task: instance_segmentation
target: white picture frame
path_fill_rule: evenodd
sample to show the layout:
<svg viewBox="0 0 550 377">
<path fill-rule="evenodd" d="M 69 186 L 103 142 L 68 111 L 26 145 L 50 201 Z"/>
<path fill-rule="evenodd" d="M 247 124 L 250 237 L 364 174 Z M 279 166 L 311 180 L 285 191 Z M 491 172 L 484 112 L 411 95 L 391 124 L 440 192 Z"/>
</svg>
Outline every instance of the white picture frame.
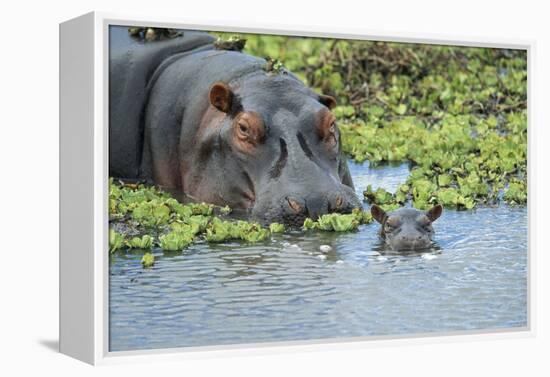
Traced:
<svg viewBox="0 0 550 377">
<path fill-rule="evenodd" d="M 297 349 L 312 350 L 375 347 L 391 344 L 450 342 L 535 336 L 535 329 L 533 284 L 536 258 L 533 247 L 532 227 L 535 180 L 533 158 L 533 141 L 535 131 L 532 122 L 532 105 L 528 104 L 529 218 L 527 327 L 498 330 L 460 331 L 449 333 L 416 334 L 409 336 L 376 336 L 342 339 L 285 342 L 223 346 L 216 346 L 112 352 L 108 348 L 108 217 L 107 213 L 108 191 L 108 31 L 109 25 L 134 25 L 215 31 L 224 31 L 403 42 L 409 42 L 502 48 L 517 48 L 527 50 L 528 66 L 528 98 L 531 99 L 532 65 L 535 42 L 527 40 L 495 39 L 490 40 L 421 34 L 408 34 L 339 29 L 326 30 L 318 28 L 282 25 L 258 25 L 251 22 L 244 25 L 227 22 L 213 23 L 188 19 L 133 16 L 122 14 L 92 12 L 60 24 L 60 352 L 91 364 L 104 364 L 159 359 L 176 359 L 252 354 L 292 352 Z"/>
</svg>

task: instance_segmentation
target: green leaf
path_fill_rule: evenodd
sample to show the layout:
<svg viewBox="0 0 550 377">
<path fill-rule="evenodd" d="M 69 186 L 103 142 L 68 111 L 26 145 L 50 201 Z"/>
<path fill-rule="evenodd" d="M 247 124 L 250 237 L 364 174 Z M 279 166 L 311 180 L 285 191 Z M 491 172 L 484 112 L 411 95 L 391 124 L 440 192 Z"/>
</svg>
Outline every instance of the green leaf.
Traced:
<svg viewBox="0 0 550 377">
<path fill-rule="evenodd" d="M 396 106 L 394 110 L 396 114 L 400 115 L 404 115 L 407 111 L 407 105 L 403 104 L 398 104 L 400 105 Z"/>
<path fill-rule="evenodd" d="M 144 268 L 148 268 L 152 267 L 155 263 L 155 259 L 154 255 L 150 253 L 145 253 L 147 254 L 144 254 L 141 260 L 141 263 Z"/>
<path fill-rule="evenodd" d="M 153 244 L 153 237 L 150 237 L 152 236 L 146 234 L 140 237 L 133 237 L 126 242 L 126 245 L 131 249 L 138 249 L 149 250 L 152 248 Z"/>
<path fill-rule="evenodd" d="M 109 229 L 109 251 L 112 253 L 119 249 L 123 247 L 124 243 L 124 236 L 113 229 Z"/>
<path fill-rule="evenodd" d="M 280 233 L 284 232 L 285 228 L 284 224 L 276 223 L 271 223 L 269 227 L 271 233 Z"/>
<path fill-rule="evenodd" d="M 192 233 L 187 233 L 180 231 L 172 231 L 172 232 L 162 235 L 159 238 L 161 248 L 166 251 L 179 251 L 190 245 L 194 239 Z"/>
</svg>

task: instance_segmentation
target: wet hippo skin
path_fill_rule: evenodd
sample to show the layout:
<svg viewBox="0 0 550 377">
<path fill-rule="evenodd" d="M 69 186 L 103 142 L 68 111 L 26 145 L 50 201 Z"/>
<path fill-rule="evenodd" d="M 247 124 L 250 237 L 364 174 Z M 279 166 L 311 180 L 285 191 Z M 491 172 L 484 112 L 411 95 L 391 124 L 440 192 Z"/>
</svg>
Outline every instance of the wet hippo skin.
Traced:
<svg viewBox="0 0 550 377">
<path fill-rule="evenodd" d="M 410 250 L 421 250 L 426 249 L 432 246 L 432 238 L 435 233 L 431 224 L 441 216 L 443 209 L 441 205 L 437 205 L 426 211 L 422 211 L 412 208 L 403 208 L 387 213 L 380 206 L 374 205 L 371 208 L 371 213 L 374 219 L 381 224 L 380 235 L 386 244 L 393 250 L 399 251 Z"/>
<path fill-rule="evenodd" d="M 235 51 L 216 50 L 213 46 L 214 39 L 205 33 L 185 31 L 182 37 L 147 44 L 131 41 L 123 27 L 111 33 L 110 109 L 110 175 L 121 178 L 144 179 L 159 186 L 180 191 L 197 200 L 246 210 L 253 218 L 263 222 L 279 221 L 300 226 L 306 217 L 316 218 L 324 213 L 337 212 L 346 213 L 361 205 L 353 190 L 353 184 L 341 146 L 339 130 L 331 110 L 335 105 L 335 98 L 316 93 L 307 87 L 291 73 L 285 70 L 266 72 L 266 60 Z"/>
</svg>

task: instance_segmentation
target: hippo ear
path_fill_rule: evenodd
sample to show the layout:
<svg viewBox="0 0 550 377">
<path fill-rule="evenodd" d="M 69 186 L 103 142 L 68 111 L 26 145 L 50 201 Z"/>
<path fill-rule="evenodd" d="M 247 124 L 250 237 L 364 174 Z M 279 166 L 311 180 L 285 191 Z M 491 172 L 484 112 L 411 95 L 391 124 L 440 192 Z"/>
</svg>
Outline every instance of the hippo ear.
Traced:
<svg viewBox="0 0 550 377">
<path fill-rule="evenodd" d="M 432 222 L 436 220 L 441 216 L 443 209 L 443 207 L 439 204 L 438 204 L 426 212 L 426 215 L 431 222 Z"/>
<path fill-rule="evenodd" d="M 385 211 L 382 208 L 375 204 L 374 203 L 371 207 L 371 213 L 374 219 L 378 222 L 382 224 L 383 224 L 387 217 L 387 215 Z"/>
<path fill-rule="evenodd" d="M 320 102 L 324 105 L 330 109 L 333 109 L 337 104 L 336 100 L 334 97 L 327 95 L 321 95 L 323 94 L 319 95 L 319 102 Z"/>
<path fill-rule="evenodd" d="M 227 84 L 220 82 L 215 82 L 210 89 L 209 95 L 210 103 L 216 108 L 221 111 L 225 113 L 229 113 L 232 107 L 232 103 L 234 98 L 234 94 Z"/>
</svg>

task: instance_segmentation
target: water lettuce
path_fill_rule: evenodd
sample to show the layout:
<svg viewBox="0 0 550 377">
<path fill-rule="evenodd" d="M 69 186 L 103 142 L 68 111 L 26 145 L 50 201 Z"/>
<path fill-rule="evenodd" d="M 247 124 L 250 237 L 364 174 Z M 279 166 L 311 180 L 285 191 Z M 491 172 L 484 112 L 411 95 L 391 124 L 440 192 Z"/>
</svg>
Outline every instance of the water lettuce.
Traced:
<svg viewBox="0 0 550 377">
<path fill-rule="evenodd" d="M 159 200 L 153 200 L 146 202 L 142 202 L 136 205 L 132 212 L 132 218 L 136 221 L 146 226 L 156 226 L 160 225 L 167 224 L 170 217 L 170 208 Z"/>
<path fill-rule="evenodd" d="M 232 222 L 230 221 L 224 221 L 217 218 L 214 218 L 206 229 L 205 239 L 209 242 L 221 242 L 233 239 L 239 239 L 251 243 L 260 242 L 269 237 L 269 230 L 263 228 L 260 224 L 243 221 Z"/>
<path fill-rule="evenodd" d="M 162 235 L 159 238 L 160 247 L 166 251 L 179 251 L 190 245 L 194 239 L 193 234 L 180 231 L 172 231 L 172 232 Z"/>
<path fill-rule="evenodd" d="M 206 229 L 205 239 L 209 242 L 223 242 L 230 239 L 237 238 L 234 232 L 232 223 L 228 221 L 224 221 L 214 218 L 210 223 Z"/>
<path fill-rule="evenodd" d="M 149 268 L 153 266 L 155 262 L 155 258 L 153 254 L 149 253 L 145 253 L 142 258 L 141 261 L 142 266 L 145 268 Z"/>
<path fill-rule="evenodd" d="M 276 223 L 272 223 L 271 225 L 270 223 L 269 229 L 271 233 L 280 233 L 284 232 L 285 228 L 284 224 Z"/>
<path fill-rule="evenodd" d="M 527 190 L 526 183 L 522 181 L 518 180 L 514 180 L 509 183 L 509 185 L 504 194 L 504 198 L 509 202 L 513 204 L 525 204 L 527 201 Z"/>
<path fill-rule="evenodd" d="M 305 218 L 302 228 L 304 230 L 317 230 L 341 232 L 356 231 L 361 224 L 367 224 L 373 221 L 370 213 L 355 208 L 351 214 L 340 214 L 336 213 L 321 215 L 316 222 L 309 218 Z"/>
<path fill-rule="evenodd" d="M 152 248 L 154 240 L 152 236 L 146 234 L 140 237 L 133 237 L 127 240 L 126 243 L 127 247 L 131 249 L 139 249 L 148 250 Z"/>
<path fill-rule="evenodd" d="M 109 250 L 111 253 L 116 251 L 124 246 L 124 235 L 115 231 L 114 229 L 109 229 Z"/>
</svg>

